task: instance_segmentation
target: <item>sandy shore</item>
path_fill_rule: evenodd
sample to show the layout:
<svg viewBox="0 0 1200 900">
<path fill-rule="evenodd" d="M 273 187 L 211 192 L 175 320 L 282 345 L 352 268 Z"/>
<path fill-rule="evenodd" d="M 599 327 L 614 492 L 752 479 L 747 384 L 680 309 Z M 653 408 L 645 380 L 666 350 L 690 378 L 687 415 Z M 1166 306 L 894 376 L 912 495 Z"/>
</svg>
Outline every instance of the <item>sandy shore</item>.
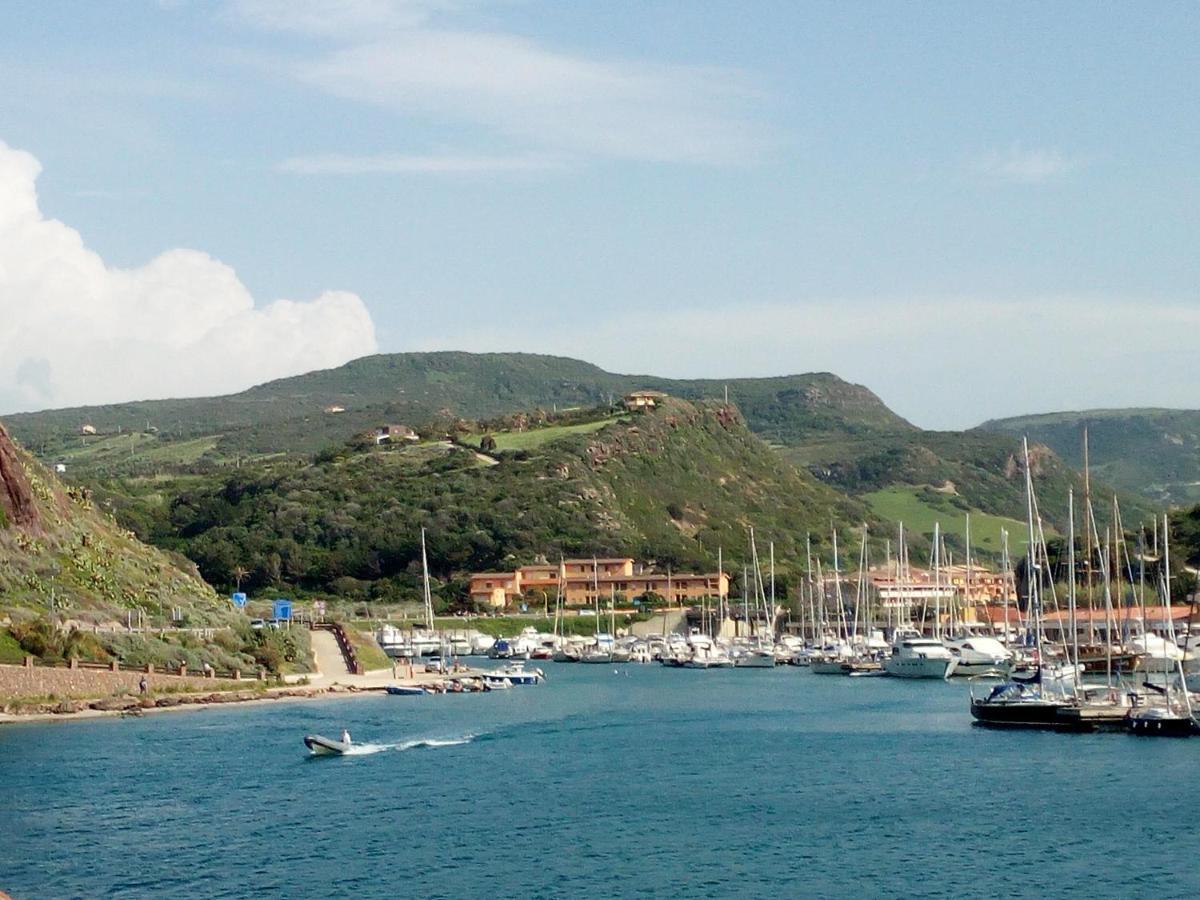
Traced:
<svg viewBox="0 0 1200 900">
<path fill-rule="evenodd" d="M 304 700 L 369 696 L 384 693 L 389 685 L 422 686 L 437 684 L 451 677 L 477 676 L 483 673 L 479 670 L 462 668 L 447 675 L 414 671 L 410 678 L 406 668 L 400 666 L 395 679 L 391 669 L 375 670 L 360 676 L 345 673 L 326 676 L 316 673 L 310 677 L 312 683 L 307 685 L 288 685 L 260 690 L 243 689 L 156 695 L 63 700 L 52 709 L 39 708 L 27 713 L 0 713 L 0 725 L 55 721 L 71 721 L 118 717 L 138 717 L 151 714 L 201 709 L 224 706 L 240 706 Z"/>
</svg>

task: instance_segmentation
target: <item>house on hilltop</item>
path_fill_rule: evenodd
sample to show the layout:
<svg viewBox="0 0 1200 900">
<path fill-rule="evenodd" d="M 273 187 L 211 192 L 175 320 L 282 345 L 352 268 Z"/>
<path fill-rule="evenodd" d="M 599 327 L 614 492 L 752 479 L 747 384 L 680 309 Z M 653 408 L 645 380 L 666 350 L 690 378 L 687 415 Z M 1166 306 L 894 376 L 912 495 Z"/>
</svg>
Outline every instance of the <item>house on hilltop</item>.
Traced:
<svg viewBox="0 0 1200 900">
<path fill-rule="evenodd" d="M 375 444 L 396 443 L 404 441 L 419 441 L 419 435 L 411 428 L 405 425 L 384 425 L 378 427 L 374 434 Z"/>
<path fill-rule="evenodd" d="M 623 403 L 626 409 L 631 411 L 653 409 L 662 401 L 669 397 L 666 393 L 654 390 L 641 390 L 631 392 L 624 397 Z"/>
</svg>

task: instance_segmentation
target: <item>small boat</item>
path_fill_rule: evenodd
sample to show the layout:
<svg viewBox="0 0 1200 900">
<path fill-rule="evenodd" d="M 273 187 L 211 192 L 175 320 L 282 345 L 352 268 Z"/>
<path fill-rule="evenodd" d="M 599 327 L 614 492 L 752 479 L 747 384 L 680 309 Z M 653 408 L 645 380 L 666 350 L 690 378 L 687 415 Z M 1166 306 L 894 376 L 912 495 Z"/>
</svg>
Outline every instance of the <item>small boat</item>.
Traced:
<svg viewBox="0 0 1200 900">
<path fill-rule="evenodd" d="M 486 681 L 490 682 L 494 680 L 506 680 L 512 685 L 535 685 L 546 679 L 544 673 L 540 668 L 526 669 L 523 663 L 514 663 L 496 670 L 483 676 Z"/>
<path fill-rule="evenodd" d="M 316 734 L 304 736 L 304 743 L 314 755 L 343 755 L 349 751 L 351 745 Z"/>
<path fill-rule="evenodd" d="M 503 677 L 489 676 L 484 676 L 484 691 L 508 690 L 513 687 L 512 682 L 508 679 Z"/>
<path fill-rule="evenodd" d="M 427 693 L 424 687 L 413 685 L 388 685 L 385 691 L 390 695 L 410 696 L 423 695 Z"/>
</svg>

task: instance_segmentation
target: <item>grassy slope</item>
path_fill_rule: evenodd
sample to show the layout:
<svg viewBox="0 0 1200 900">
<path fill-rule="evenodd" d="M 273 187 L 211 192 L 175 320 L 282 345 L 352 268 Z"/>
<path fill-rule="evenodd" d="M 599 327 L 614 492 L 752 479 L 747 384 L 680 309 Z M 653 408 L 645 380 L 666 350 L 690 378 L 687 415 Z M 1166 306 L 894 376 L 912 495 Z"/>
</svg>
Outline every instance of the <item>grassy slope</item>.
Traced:
<svg viewBox="0 0 1200 900">
<path fill-rule="evenodd" d="M 971 544 L 973 553 L 984 553 L 995 559 L 999 559 L 1003 545 L 1001 529 L 1008 530 L 1010 554 L 1016 559 L 1027 544 L 1027 531 L 1025 522 L 1014 519 L 990 515 L 969 507 L 956 497 L 939 493 L 929 488 L 896 486 L 866 494 L 862 498 L 879 518 L 895 522 L 903 522 L 907 532 L 921 535 L 931 542 L 935 524 L 939 524 L 950 546 L 960 548 L 965 547 L 966 517 L 970 513 Z"/>
<path fill-rule="evenodd" d="M 223 621 L 224 608 L 213 591 L 191 571 L 191 565 L 143 544 L 101 512 L 80 492 L 67 493 L 63 485 L 25 453 L 20 454 L 42 521 L 40 533 L 10 527 L 0 529 L 0 609 L 24 608 L 41 611 L 49 608 L 52 600 L 58 610 L 72 617 L 123 619 L 125 609 L 139 608 L 152 615 L 182 606 L 196 621 Z"/>
<path fill-rule="evenodd" d="M 555 425 L 521 431 L 498 432 L 493 434 L 497 451 L 518 450 L 533 450 L 546 444 L 572 435 L 589 434 L 599 430 L 616 421 L 624 421 L 624 417 L 612 417 L 590 422 L 571 425 Z M 484 435 L 474 435 L 469 441 L 473 446 L 479 446 Z"/>
<path fill-rule="evenodd" d="M 1049 446 L 1073 465 L 1082 466 L 1082 431 L 1088 427 L 1090 463 L 1095 476 L 1119 487 L 1170 503 L 1188 503 L 1200 501 L 1200 411 L 1161 409 L 1125 409 L 1059 413 L 991 421 L 980 426 L 980 430 L 1027 436 Z"/>
</svg>

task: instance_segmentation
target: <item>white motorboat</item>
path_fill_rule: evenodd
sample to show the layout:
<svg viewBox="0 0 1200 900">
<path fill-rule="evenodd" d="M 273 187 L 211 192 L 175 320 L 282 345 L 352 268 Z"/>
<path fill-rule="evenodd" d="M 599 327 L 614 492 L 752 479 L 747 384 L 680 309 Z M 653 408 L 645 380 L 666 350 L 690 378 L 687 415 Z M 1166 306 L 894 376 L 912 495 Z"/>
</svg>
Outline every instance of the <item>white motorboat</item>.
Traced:
<svg viewBox="0 0 1200 900">
<path fill-rule="evenodd" d="M 774 668 L 776 664 L 776 658 L 774 648 L 764 644 L 739 647 L 735 647 L 730 654 L 734 668 Z"/>
<path fill-rule="evenodd" d="M 544 673 L 540 668 L 526 669 L 523 663 L 513 663 L 482 676 L 487 684 L 496 681 L 506 680 L 512 685 L 535 685 L 546 679 Z"/>
<path fill-rule="evenodd" d="M 944 639 L 943 644 L 954 658 L 953 664 L 947 672 L 947 676 L 974 676 L 988 674 L 1007 674 L 1012 666 L 1013 654 L 996 639 L 991 637 L 966 635 L 962 637 Z"/>
<path fill-rule="evenodd" d="M 938 679 L 944 679 L 954 657 L 939 640 L 911 634 L 901 634 L 895 638 L 891 654 L 884 662 L 884 670 L 893 677 Z"/>
<path fill-rule="evenodd" d="M 304 737 L 304 743 L 314 755 L 343 755 L 350 750 L 351 744 L 332 739 L 319 735 L 313 734 Z"/>
</svg>

